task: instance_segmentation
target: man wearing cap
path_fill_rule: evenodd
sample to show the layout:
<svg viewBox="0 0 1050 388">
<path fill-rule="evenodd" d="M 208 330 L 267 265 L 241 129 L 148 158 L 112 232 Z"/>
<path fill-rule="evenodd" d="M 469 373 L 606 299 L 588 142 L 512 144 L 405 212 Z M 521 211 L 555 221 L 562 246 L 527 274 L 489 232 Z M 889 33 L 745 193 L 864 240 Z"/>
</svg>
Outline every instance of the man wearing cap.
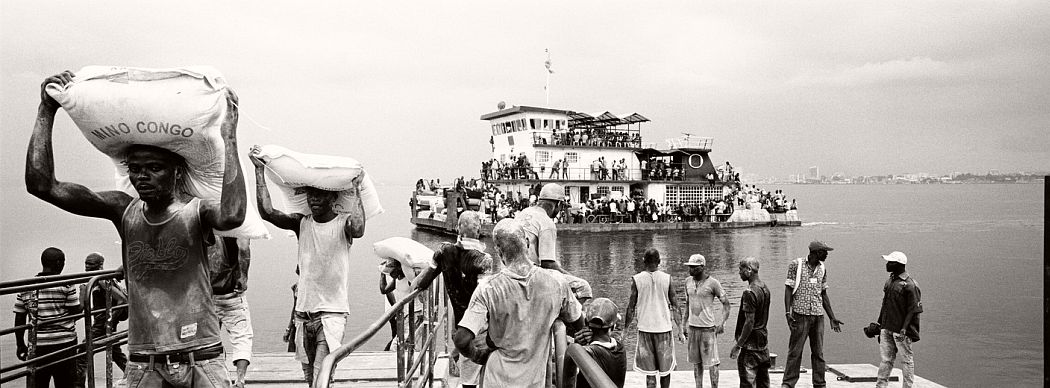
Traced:
<svg viewBox="0 0 1050 388">
<path fill-rule="evenodd" d="M 688 329 L 682 331 L 688 339 L 688 360 L 694 367 L 694 380 L 697 388 L 701 388 L 704 369 L 710 369 L 710 381 L 712 387 L 717 388 L 719 379 L 718 367 L 720 363 L 717 344 L 717 335 L 723 333 L 725 322 L 729 319 L 730 305 L 728 297 L 718 280 L 710 276 L 706 269 L 706 258 L 700 254 L 693 254 L 686 263 L 689 268 L 690 277 L 686 278 L 686 307 L 683 312 L 682 321 L 688 322 Z M 715 319 L 715 298 L 721 301 L 721 319 Z"/>
<path fill-rule="evenodd" d="M 794 387 L 800 377 L 801 357 L 806 338 L 810 340 L 812 370 L 812 382 L 814 387 L 826 387 L 825 373 L 826 365 L 823 355 L 823 334 L 824 328 L 823 317 L 826 312 L 834 332 L 840 332 L 843 322 L 835 317 L 827 292 L 828 284 L 824 262 L 832 248 L 820 241 L 814 241 L 809 244 L 809 256 L 794 260 L 788 267 L 785 292 L 785 309 L 787 322 L 790 328 L 789 351 L 782 383 L 784 387 Z"/>
<path fill-rule="evenodd" d="M 738 268 L 740 278 L 748 283 L 741 296 L 740 308 L 735 333 L 735 342 L 729 357 L 738 359 L 738 370 L 741 388 L 768 388 L 770 383 L 768 370 L 770 366 L 770 357 L 768 349 L 768 334 L 767 327 L 770 302 L 770 289 L 759 279 L 759 261 L 753 257 L 746 257 L 739 262 Z"/>
<path fill-rule="evenodd" d="M 443 243 L 432 257 L 436 267 L 428 267 L 420 274 L 415 289 L 426 289 L 438 275 L 442 274 L 452 307 L 454 324 L 458 324 L 463 318 L 472 295 L 477 288 L 480 280 L 490 275 L 494 270 L 493 258 L 485 252 L 486 246 L 480 240 L 481 218 L 479 213 L 467 210 L 460 214 L 458 222 L 459 239 L 455 244 Z M 480 365 L 464 357 L 457 357 L 457 365 L 460 375 L 460 383 L 466 388 L 478 385 Z"/>
<path fill-rule="evenodd" d="M 107 290 L 111 308 L 127 302 L 127 294 L 123 287 L 113 279 L 100 280 L 98 286 L 89 293 L 86 292 L 86 285 L 81 285 L 81 303 L 85 306 L 90 306 L 92 310 L 104 309 L 106 306 Z M 127 308 L 115 311 L 111 317 L 106 311 L 93 315 L 90 336 L 95 340 L 106 336 L 106 326 L 110 326 L 110 333 L 116 332 L 118 322 L 128 319 Z M 99 252 L 94 252 L 87 255 L 85 262 L 85 272 L 99 271 L 103 269 L 104 258 Z M 126 372 L 127 357 L 121 349 L 120 345 L 114 345 L 112 349 L 112 360 L 122 372 Z M 90 305 L 86 304 L 83 298 L 90 297 Z M 81 359 L 82 365 L 86 369 L 86 359 Z M 98 342 L 94 342 L 95 346 L 98 346 Z"/>
<path fill-rule="evenodd" d="M 561 185 L 554 183 L 548 183 L 543 186 L 534 205 L 527 207 L 516 214 L 514 218 L 522 223 L 530 246 L 526 254 L 531 261 L 546 268 L 560 269 L 560 264 L 556 253 L 557 229 L 553 219 L 561 209 L 565 195 L 564 191 Z"/>
<path fill-rule="evenodd" d="M 903 252 L 896 251 L 882 257 L 886 260 L 886 270 L 890 275 L 884 286 L 884 295 L 879 317 L 877 321 L 881 326 L 880 337 L 880 353 L 881 361 L 877 377 L 877 387 L 887 387 L 890 374 L 897 356 L 900 355 L 903 375 L 903 387 L 912 387 L 914 380 L 914 365 L 912 343 L 919 341 L 919 315 L 923 312 L 920 290 L 915 279 L 906 272 L 907 257 Z"/>
<path fill-rule="evenodd" d="M 584 317 L 589 330 L 580 330 L 575 336 L 576 342 L 582 345 L 585 350 L 600 367 L 616 386 L 622 388 L 624 385 L 626 373 L 626 354 L 623 344 L 609 334 L 619 319 L 618 308 L 615 303 L 606 298 L 596 298 L 585 309 Z M 576 388 L 588 388 L 592 386 L 583 374 L 577 374 L 576 379 Z M 566 363 L 575 364 L 572 358 L 566 357 Z"/>
<path fill-rule="evenodd" d="M 492 233 L 496 252 L 503 262 L 501 270 L 475 291 L 463 318 L 458 325 L 454 341 L 461 354 L 485 367 L 478 385 L 492 387 L 534 387 L 543 385 L 546 377 L 546 367 L 551 348 L 552 336 L 551 328 L 556 320 L 562 320 L 566 325 L 567 333 L 571 335 L 582 329 L 584 324 L 580 306 L 567 285 L 554 277 L 551 271 L 540 269 L 528 258 L 529 243 L 525 236 L 522 223 L 512 219 L 504 219 L 495 225 Z M 475 337 L 487 329 L 484 341 L 474 341 Z"/>
</svg>

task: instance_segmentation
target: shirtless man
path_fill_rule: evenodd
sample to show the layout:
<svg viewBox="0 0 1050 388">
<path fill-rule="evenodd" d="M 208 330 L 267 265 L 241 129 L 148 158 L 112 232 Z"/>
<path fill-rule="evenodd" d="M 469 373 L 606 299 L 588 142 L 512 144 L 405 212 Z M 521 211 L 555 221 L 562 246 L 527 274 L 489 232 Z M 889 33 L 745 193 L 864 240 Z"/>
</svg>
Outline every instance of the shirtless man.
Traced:
<svg viewBox="0 0 1050 388">
<path fill-rule="evenodd" d="M 365 229 L 364 211 L 359 192 L 360 175 L 353 180 L 353 198 L 349 213 L 339 214 L 333 209 L 340 193 L 311 187 L 304 187 L 311 214 L 285 213 L 273 208 L 265 179 L 264 162 L 258 158 L 259 148 L 254 146 L 249 157 L 255 167 L 258 209 L 263 219 L 282 229 L 293 231 L 298 238 L 298 264 L 300 272 L 297 284 L 297 296 L 294 310 L 296 358 L 302 365 L 306 382 L 313 386 L 315 378 L 319 375 L 324 357 L 341 345 L 346 318 L 349 313 L 349 296 L 350 248 L 353 239 L 362 237 Z"/>
<path fill-rule="evenodd" d="M 225 366 L 219 331 L 219 320 L 213 308 L 206 249 L 212 229 L 229 230 L 241 225 L 245 217 L 246 191 L 237 153 L 236 130 L 238 119 L 237 98 L 232 90 L 227 90 L 227 111 L 221 127 L 221 134 L 225 148 L 223 184 L 219 201 L 197 199 L 185 194 L 180 188 L 186 178 L 185 158 L 163 148 L 136 144 L 128 147 L 124 158 L 130 181 L 138 194 L 139 199 L 121 191 L 94 191 L 80 184 L 59 181 L 55 178 L 52 136 L 55 114 L 60 105 L 43 90 L 50 83 L 65 85 L 72 81 L 74 74 L 67 71 L 45 79 L 41 86 L 41 100 L 35 125 L 28 149 L 25 177 L 28 193 L 73 214 L 109 220 L 117 229 L 122 240 L 129 302 L 128 341 L 130 354 L 127 373 L 128 383 L 140 382 L 141 386 L 213 387 L 228 387 L 230 380 Z"/>
</svg>

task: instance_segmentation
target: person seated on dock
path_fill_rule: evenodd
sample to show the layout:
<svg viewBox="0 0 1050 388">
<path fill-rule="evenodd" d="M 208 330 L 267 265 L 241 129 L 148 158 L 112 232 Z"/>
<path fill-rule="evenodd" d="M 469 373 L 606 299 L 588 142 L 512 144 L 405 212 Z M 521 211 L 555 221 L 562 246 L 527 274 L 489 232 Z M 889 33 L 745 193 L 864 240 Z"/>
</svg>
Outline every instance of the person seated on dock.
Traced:
<svg viewBox="0 0 1050 388">
<path fill-rule="evenodd" d="M 480 381 L 487 387 L 534 387 L 545 385 L 545 373 L 552 342 L 552 326 L 557 319 L 566 323 L 567 334 L 572 335 L 583 328 L 584 324 L 580 306 L 569 287 L 555 278 L 551 272 L 538 268 L 529 257 L 530 243 L 526 236 L 523 222 L 506 218 L 495 225 L 492 233 L 496 252 L 503 264 L 501 271 L 490 278 L 486 284 L 477 288 L 455 333 L 454 344 L 461 353 L 480 365 L 484 365 L 484 373 Z M 488 333 L 483 341 L 474 340 L 486 327 Z"/>
</svg>

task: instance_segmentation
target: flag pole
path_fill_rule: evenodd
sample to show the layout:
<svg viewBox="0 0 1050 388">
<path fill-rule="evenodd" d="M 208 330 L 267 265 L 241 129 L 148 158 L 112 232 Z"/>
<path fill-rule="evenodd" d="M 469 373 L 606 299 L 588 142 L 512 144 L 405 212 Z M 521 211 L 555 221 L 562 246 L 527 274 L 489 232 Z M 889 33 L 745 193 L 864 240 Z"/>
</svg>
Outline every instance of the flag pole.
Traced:
<svg viewBox="0 0 1050 388">
<path fill-rule="evenodd" d="M 545 107 L 549 108 L 550 106 L 549 102 L 551 74 L 554 72 L 551 68 L 551 62 L 550 58 L 549 49 L 545 49 L 546 55 L 547 57 L 545 63 L 545 67 L 547 71 L 546 78 L 546 82 L 544 90 L 545 90 Z"/>
</svg>

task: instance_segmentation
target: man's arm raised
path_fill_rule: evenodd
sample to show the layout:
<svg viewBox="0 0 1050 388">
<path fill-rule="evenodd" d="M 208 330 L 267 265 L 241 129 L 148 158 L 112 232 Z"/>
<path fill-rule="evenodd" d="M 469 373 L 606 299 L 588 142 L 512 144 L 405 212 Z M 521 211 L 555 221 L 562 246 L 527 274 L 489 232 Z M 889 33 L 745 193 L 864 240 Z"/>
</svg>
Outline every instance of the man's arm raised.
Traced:
<svg viewBox="0 0 1050 388">
<path fill-rule="evenodd" d="M 249 157 L 255 168 L 256 183 L 257 205 L 261 218 L 282 229 L 294 231 L 298 236 L 299 231 L 299 227 L 302 216 L 298 214 L 287 214 L 273 208 L 265 177 L 265 163 L 258 157 L 262 149 L 258 146 L 253 146 L 250 152 Z"/>
<path fill-rule="evenodd" d="M 115 224 L 119 223 L 124 210 L 133 199 L 130 195 L 119 191 L 95 192 L 79 184 L 57 181 L 54 172 L 54 157 L 52 139 L 54 120 L 59 104 L 45 92 L 45 87 L 52 83 L 64 85 L 72 81 L 73 73 L 67 71 L 45 79 L 41 85 L 41 100 L 36 121 L 27 152 L 25 176 L 27 191 L 31 194 L 66 211 L 79 215 L 110 220 Z"/>
<path fill-rule="evenodd" d="M 353 194 L 346 225 L 344 227 L 344 232 L 348 239 L 361 238 L 364 234 L 366 220 L 364 214 L 363 202 L 360 196 L 360 185 L 363 179 L 364 171 L 352 180 L 352 189 Z"/>
<path fill-rule="evenodd" d="M 225 149 L 224 172 L 220 200 L 217 204 L 211 201 L 202 202 L 202 218 L 217 230 L 228 230 L 238 227 L 244 222 L 246 211 L 247 194 L 238 156 L 236 133 L 239 116 L 238 107 L 238 98 L 232 89 L 227 89 L 227 112 L 220 130 Z"/>
</svg>

